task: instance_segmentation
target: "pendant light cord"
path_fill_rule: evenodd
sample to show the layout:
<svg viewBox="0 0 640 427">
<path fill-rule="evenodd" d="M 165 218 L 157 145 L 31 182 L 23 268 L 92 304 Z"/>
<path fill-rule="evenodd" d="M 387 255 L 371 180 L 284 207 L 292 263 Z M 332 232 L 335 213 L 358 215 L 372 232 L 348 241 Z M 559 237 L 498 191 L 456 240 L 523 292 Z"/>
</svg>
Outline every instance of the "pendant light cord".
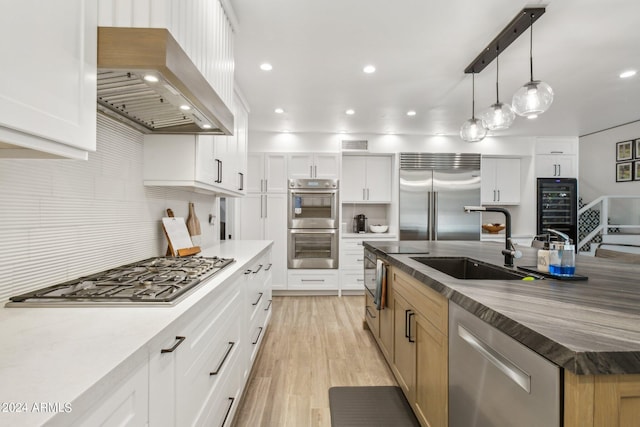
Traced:
<svg viewBox="0 0 640 427">
<path fill-rule="evenodd" d="M 474 115 L 475 107 L 475 71 L 472 71 L 472 119 L 475 119 L 475 113 Z"/>
<path fill-rule="evenodd" d="M 530 77 L 531 77 L 530 81 L 534 81 L 533 78 L 533 68 L 532 49 L 533 29 L 533 14 L 530 14 L 530 22 L 531 20 L 530 27 Z"/>
<path fill-rule="evenodd" d="M 499 47 L 500 46 L 496 45 L 496 104 L 499 104 Z"/>
</svg>

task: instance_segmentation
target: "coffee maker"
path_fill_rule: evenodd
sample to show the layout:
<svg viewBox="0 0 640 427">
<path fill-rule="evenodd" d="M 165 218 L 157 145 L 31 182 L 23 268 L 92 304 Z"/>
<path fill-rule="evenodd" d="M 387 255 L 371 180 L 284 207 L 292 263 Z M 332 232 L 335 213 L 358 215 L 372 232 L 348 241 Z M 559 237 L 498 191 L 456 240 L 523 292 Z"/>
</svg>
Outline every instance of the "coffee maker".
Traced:
<svg viewBox="0 0 640 427">
<path fill-rule="evenodd" d="M 357 214 L 353 219 L 353 232 L 356 233 L 366 233 L 367 229 L 367 217 L 363 214 Z"/>
</svg>

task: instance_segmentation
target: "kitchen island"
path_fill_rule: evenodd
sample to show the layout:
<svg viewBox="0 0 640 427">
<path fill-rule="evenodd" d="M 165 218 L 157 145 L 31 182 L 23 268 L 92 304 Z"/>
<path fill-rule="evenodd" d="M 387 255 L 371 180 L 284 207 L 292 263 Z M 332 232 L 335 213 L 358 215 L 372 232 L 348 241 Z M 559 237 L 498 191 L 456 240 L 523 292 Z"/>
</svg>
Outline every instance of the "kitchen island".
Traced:
<svg viewBox="0 0 640 427">
<path fill-rule="evenodd" d="M 622 425 L 640 415 L 640 288 L 637 276 L 640 270 L 637 266 L 587 257 L 577 257 L 576 274 L 589 277 L 587 281 L 571 281 L 547 279 L 530 281 L 514 280 L 467 280 L 457 279 L 414 260 L 415 257 L 466 257 L 499 266 L 503 265 L 502 244 L 486 242 L 426 242 L 425 254 L 387 254 L 378 242 L 365 242 L 365 247 L 387 262 L 394 271 L 400 271 L 450 303 L 454 303 L 562 369 L 564 380 L 564 426 Z M 524 256 L 516 261 L 516 266 L 536 266 L 536 249 L 519 247 Z"/>
<path fill-rule="evenodd" d="M 103 306 L 18 308 L 1 306 L 0 311 L 0 425 L 22 426 L 133 425 L 190 425 L 194 423 L 221 424 L 223 418 L 232 418 L 270 317 L 271 275 L 269 269 L 272 241 L 228 241 L 203 250 L 199 256 L 233 258 L 235 262 L 189 291 L 188 295 L 172 306 Z"/>
</svg>

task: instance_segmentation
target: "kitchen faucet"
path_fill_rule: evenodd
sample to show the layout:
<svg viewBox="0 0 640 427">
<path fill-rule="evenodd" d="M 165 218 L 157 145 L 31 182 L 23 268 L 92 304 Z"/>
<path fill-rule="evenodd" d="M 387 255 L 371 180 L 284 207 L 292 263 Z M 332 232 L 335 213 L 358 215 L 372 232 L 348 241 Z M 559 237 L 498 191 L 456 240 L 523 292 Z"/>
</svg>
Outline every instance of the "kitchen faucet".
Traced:
<svg viewBox="0 0 640 427">
<path fill-rule="evenodd" d="M 501 250 L 504 257 L 504 265 L 508 267 L 513 267 L 514 258 L 520 258 L 522 255 L 521 251 L 516 251 L 511 239 L 511 217 L 510 213 L 507 209 L 496 207 L 472 206 L 464 206 L 464 211 L 468 213 L 471 212 L 499 212 L 504 214 L 505 218 L 505 249 Z"/>
</svg>

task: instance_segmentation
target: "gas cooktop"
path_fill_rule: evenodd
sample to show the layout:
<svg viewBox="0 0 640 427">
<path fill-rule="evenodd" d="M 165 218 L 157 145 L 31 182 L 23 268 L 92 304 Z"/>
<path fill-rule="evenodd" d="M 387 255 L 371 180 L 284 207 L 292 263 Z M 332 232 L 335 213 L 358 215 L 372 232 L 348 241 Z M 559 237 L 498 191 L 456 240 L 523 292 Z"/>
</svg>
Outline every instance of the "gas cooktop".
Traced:
<svg viewBox="0 0 640 427">
<path fill-rule="evenodd" d="M 232 258 L 204 257 L 154 257 L 62 283 L 37 290 L 10 298 L 7 307 L 21 307 L 103 305 L 109 306 L 118 305 L 122 306 L 135 305 L 173 305 L 190 290 L 206 279 L 212 276 L 233 262 Z"/>
</svg>

